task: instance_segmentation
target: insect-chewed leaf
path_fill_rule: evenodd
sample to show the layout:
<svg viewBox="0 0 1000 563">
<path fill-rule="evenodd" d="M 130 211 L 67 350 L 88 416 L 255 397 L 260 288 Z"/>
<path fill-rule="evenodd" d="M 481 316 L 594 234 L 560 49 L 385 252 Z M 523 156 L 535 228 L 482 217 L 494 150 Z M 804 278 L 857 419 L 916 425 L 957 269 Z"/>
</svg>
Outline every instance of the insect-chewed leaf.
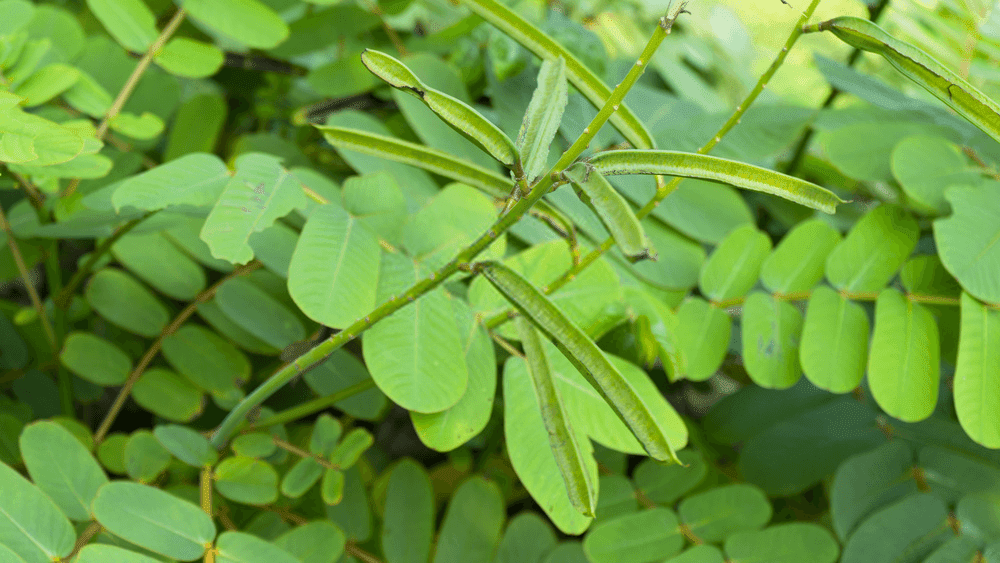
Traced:
<svg viewBox="0 0 1000 563">
<path fill-rule="evenodd" d="M 563 171 L 563 176 L 571 181 L 579 198 L 594 211 L 611 234 L 616 243 L 628 259 L 632 262 L 648 258 L 655 259 L 655 255 L 638 219 L 626 200 L 600 173 L 590 169 L 586 163 L 579 163 Z"/>
<path fill-rule="evenodd" d="M 403 63 L 387 54 L 369 49 L 362 54 L 362 61 L 371 72 L 392 86 L 415 96 L 423 101 L 433 111 L 453 128 L 467 138 L 477 144 L 496 159 L 508 167 L 513 167 L 517 159 L 517 151 L 512 141 L 494 124 L 466 103 L 426 85 Z"/>
<path fill-rule="evenodd" d="M 521 157 L 525 177 L 530 183 L 545 172 L 550 144 L 558 131 L 568 99 L 568 89 L 566 81 L 566 67 L 565 58 L 561 57 L 543 62 L 537 78 L 537 85 L 527 109 L 517 139 L 517 149 Z"/>
<path fill-rule="evenodd" d="M 522 316 L 517 322 L 530 374 L 534 385 L 540 411 L 549 436 L 549 442 L 570 499 L 576 509 L 585 516 L 593 517 L 596 506 L 597 489 L 587 470 L 582 452 L 577 442 L 577 438 L 570 424 L 551 373 L 550 366 L 538 334 L 533 325 Z"/>
<path fill-rule="evenodd" d="M 764 168 L 723 158 L 677 151 L 641 150 L 616 150 L 599 153 L 588 161 L 596 170 L 605 175 L 643 174 L 654 175 L 669 175 L 690 178 L 697 178 L 731 185 L 741 188 L 775 195 L 814 209 L 833 214 L 836 210 L 836 205 L 845 202 L 831 192 L 813 183 Z"/>
<path fill-rule="evenodd" d="M 818 31 L 830 31 L 847 44 L 859 49 L 879 54 L 908 78 L 918 84 L 996 140 L 1000 142 L 1000 106 L 957 74 L 946 67 L 926 52 L 910 44 L 893 37 L 869 20 L 853 17 L 839 17 L 813 26 Z"/>
<path fill-rule="evenodd" d="M 465 0 L 464 4 L 477 14 L 543 60 L 564 58 L 566 66 L 566 78 L 596 107 L 601 108 L 611 95 L 611 89 L 567 49 L 513 11 L 495 0 Z M 655 142 L 652 136 L 629 107 L 623 103 L 610 118 L 610 122 L 634 146 L 641 149 L 655 148 Z"/>
<path fill-rule="evenodd" d="M 661 461 L 669 460 L 680 463 L 665 431 L 656 420 L 649 407 L 592 340 L 545 296 L 517 273 L 498 262 L 488 261 L 475 264 L 473 269 L 480 273 L 524 315 L 539 327 L 613 408 L 617 414 L 633 433 L 650 456 Z"/>
<path fill-rule="evenodd" d="M 444 152 L 428 148 L 424 146 L 360 130 L 340 127 L 317 126 L 329 143 L 338 149 L 345 149 L 418 167 L 472 186 L 494 197 L 507 198 L 513 186 L 511 180 L 497 173 L 480 167 L 470 162 L 457 158 Z"/>
</svg>

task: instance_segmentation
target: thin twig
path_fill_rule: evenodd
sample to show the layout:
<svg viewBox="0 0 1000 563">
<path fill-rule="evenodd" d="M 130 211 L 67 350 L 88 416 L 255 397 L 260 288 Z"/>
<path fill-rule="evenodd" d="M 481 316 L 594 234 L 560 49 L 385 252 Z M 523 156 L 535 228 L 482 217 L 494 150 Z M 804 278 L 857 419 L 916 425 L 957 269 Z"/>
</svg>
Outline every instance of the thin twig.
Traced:
<svg viewBox="0 0 1000 563">
<path fill-rule="evenodd" d="M 792 157 L 784 168 L 785 172 L 791 174 L 795 172 L 801 164 L 810 143 L 815 133 L 815 128 L 810 124 L 803 133 L 796 145 Z M 878 4 L 870 9 L 869 19 L 875 23 L 889 4 L 889 0 L 880 0 Z M 825 109 L 830 107 L 843 91 L 833 86 L 828 96 L 822 104 L 821 109 Z M 855 48 L 848 57 L 847 66 L 852 67 L 859 61 L 863 53 L 861 49 Z"/>
<path fill-rule="evenodd" d="M 159 35 L 140 60 L 97 127 L 95 137 L 99 140 L 103 140 L 112 120 L 120 113 L 148 68 L 152 63 L 156 55 L 176 31 L 183 21 L 186 15 L 186 9 L 180 8 L 169 21 Z M 73 194 L 79 184 L 79 179 L 74 179 L 63 193 L 64 197 Z"/>
<path fill-rule="evenodd" d="M 97 522 L 93 520 L 88 526 L 80 535 L 75 542 L 72 552 L 65 560 L 68 561 L 72 561 L 83 547 L 87 545 L 93 537 L 102 531 L 103 527 Z"/>
<path fill-rule="evenodd" d="M 326 469 L 338 469 L 340 468 L 324 457 L 302 449 L 288 442 L 273 436 L 272 438 L 276 446 L 302 458 L 311 458 L 315 460 Z"/>
<path fill-rule="evenodd" d="M 510 354 L 523 360 L 526 357 L 504 338 L 495 331 L 493 330 L 487 329 L 488 333 L 494 341 Z"/>
<path fill-rule="evenodd" d="M 160 334 L 143 356 L 122 387 L 94 435 L 94 442 L 100 445 L 129 396 L 133 386 L 162 348 L 164 338 L 174 333 L 196 310 L 199 304 L 203 303 L 212 298 L 219 287 L 230 279 L 247 274 L 263 266 L 259 261 L 254 260 L 246 265 L 238 268 L 202 292 L 186 307 L 175 318 Z"/>
<path fill-rule="evenodd" d="M 114 233 L 95 248 L 86 261 L 74 274 L 66 285 L 55 298 L 55 304 L 62 309 L 68 308 L 74 294 L 86 276 L 117 241 L 143 221 L 157 212 L 153 211 L 146 214 L 141 217 L 128 221 L 117 229 Z"/>
<path fill-rule="evenodd" d="M 400 56 L 405 57 L 409 54 L 407 49 L 394 29 L 389 26 L 382 11 L 377 2 L 370 0 L 366 0 L 366 4 L 368 8 L 379 20 L 384 30 Z"/>
<path fill-rule="evenodd" d="M 372 554 L 364 550 L 356 545 L 353 540 L 346 542 L 345 548 L 345 552 L 349 555 L 365 563 L 382 563 L 382 561 Z"/>
<path fill-rule="evenodd" d="M 18 244 L 2 206 L 0 206 L 0 228 L 6 233 L 8 246 L 33 306 L 36 311 L 53 354 L 58 355 L 59 344 L 40 297 L 32 281 Z"/>
<path fill-rule="evenodd" d="M 183 21 L 186 15 L 186 9 L 180 8 L 173 16 L 136 66 L 98 126 L 95 135 L 97 139 L 102 140 L 110 125 L 110 121 L 118 115 L 125 105 L 144 74 L 157 54 L 176 31 Z"/>
<path fill-rule="evenodd" d="M 256 421 L 250 424 L 250 428 L 263 428 L 280 424 L 285 424 L 325 410 L 346 399 L 375 387 L 374 379 L 367 379 L 329 395 L 310 400 Z"/>
<path fill-rule="evenodd" d="M 45 199 L 45 195 L 38 190 L 26 177 L 8 168 L 8 171 L 11 176 L 17 180 L 28 196 L 31 204 L 36 210 L 40 210 L 44 204 Z"/>
</svg>

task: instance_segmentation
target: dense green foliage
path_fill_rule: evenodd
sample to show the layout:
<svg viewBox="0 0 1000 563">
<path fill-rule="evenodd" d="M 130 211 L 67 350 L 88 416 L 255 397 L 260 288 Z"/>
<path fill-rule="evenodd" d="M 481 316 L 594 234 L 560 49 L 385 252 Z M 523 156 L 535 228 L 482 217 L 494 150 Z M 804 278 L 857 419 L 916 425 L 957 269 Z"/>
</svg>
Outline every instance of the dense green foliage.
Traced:
<svg viewBox="0 0 1000 563">
<path fill-rule="evenodd" d="M 1000 110 L 994 62 L 1000 45 L 993 7 L 974 0 L 950 0 L 931 7 L 830 0 L 830 6 L 769 2 L 765 30 L 785 29 L 779 42 L 763 39 L 755 61 L 741 3 L 438 0 L 88 0 L 84 3 L 0 1 L 0 563 L 195 561 L 238 563 L 736 563 L 1000 562 Z"/>
</svg>

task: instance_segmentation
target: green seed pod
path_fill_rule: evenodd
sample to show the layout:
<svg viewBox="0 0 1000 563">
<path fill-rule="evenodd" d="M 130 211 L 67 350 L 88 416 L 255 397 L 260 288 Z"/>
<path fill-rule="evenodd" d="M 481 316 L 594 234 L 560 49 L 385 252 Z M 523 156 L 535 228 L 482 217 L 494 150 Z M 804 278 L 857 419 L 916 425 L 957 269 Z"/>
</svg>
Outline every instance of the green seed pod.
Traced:
<svg viewBox="0 0 1000 563">
<path fill-rule="evenodd" d="M 656 419 L 642 398 L 601 351 L 594 342 L 543 294 L 517 273 L 499 262 L 487 261 L 474 264 L 473 270 L 480 273 L 524 316 L 531 321 L 546 335 L 602 396 L 632 432 L 650 456 L 657 460 L 681 463 L 668 440 L 665 430 Z"/>
</svg>

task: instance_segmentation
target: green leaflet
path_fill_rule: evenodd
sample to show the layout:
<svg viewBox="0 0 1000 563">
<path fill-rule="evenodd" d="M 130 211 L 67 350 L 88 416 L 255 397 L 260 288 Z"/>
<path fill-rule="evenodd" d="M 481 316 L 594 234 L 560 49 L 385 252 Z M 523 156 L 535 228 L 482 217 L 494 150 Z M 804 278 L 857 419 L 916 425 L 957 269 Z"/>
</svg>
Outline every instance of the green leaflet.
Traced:
<svg viewBox="0 0 1000 563">
<path fill-rule="evenodd" d="M 240 503 L 259 506 L 271 503 L 278 499 L 278 475 L 273 466 L 264 461 L 240 455 L 236 455 L 225 459 L 215 467 L 213 477 L 216 490 L 225 498 Z"/>
<path fill-rule="evenodd" d="M 490 419 L 496 387 L 497 372 L 494 345 L 485 329 L 476 319 L 470 307 L 464 300 L 449 296 L 458 329 L 469 377 L 466 391 L 456 404 L 441 412 L 428 414 L 411 411 L 410 416 L 417 435 L 424 444 L 437 451 L 452 451 L 476 436 L 485 428 Z"/>
<path fill-rule="evenodd" d="M 157 52 L 154 60 L 163 69 L 174 75 L 186 78 L 204 78 L 215 74 L 221 67 L 224 61 L 224 54 L 219 48 L 212 44 L 202 42 L 183 37 L 177 37 L 172 39 Z"/>
<path fill-rule="evenodd" d="M 167 238 L 162 232 L 142 233 L 129 232 L 111 246 L 111 253 L 117 261 L 135 275 L 163 294 L 174 299 L 192 302 L 205 287 L 207 282 L 204 270 L 191 258 Z"/>
<path fill-rule="evenodd" d="M 116 481 L 102 486 L 92 504 L 92 509 L 97 521 L 113 534 L 134 544 L 174 559 L 190 561 L 202 556 L 215 537 L 216 530 L 211 518 L 196 505 L 162 490 L 136 483 Z"/>
<path fill-rule="evenodd" d="M 764 168 L 722 158 L 685 152 L 652 150 L 613 150 L 599 153 L 588 160 L 603 175 L 643 174 L 654 175 L 667 175 L 708 180 L 728 184 L 741 188 L 775 195 L 814 209 L 831 214 L 835 213 L 837 204 L 845 202 L 830 191 L 809 182 Z"/>
<path fill-rule="evenodd" d="M 746 532 L 739 532 L 728 537 L 724 543 L 724 549 L 730 561 L 752 561 L 814 563 L 834 563 L 838 559 L 839 549 L 837 542 L 826 529 L 817 524 L 806 522 L 790 522 L 775 525 L 760 531 Z M 892 559 L 875 559 L 882 562 Z"/>
<path fill-rule="evenodd" d="M 464 4 L 477 14 L 543 60 L 557 59 L 561 57 L 565 60 L 567 79 L 596 107 L 600 109 L 611 95 L 611 89 L 569 51 L 549 36 L 531 24 L 516 13 L 495 0 L 465 0 Z M 655 140 L 628 106 L 622 103 L 618 110 L 610 117 L 610 121 L 633 146 L 642 149 L 655 148 Z"/>
<path fill-rule="evenodd" d="M 92 333 L 80 331 L 72 331 L 66 338 L 59 356 L 61 364 L 80 377 L 97 385 L 110 386 L 123 384 L 132 368 L 131 359 L 118 346 Z"/>
<path fill-rule="evenodd" d="M 772 514 L 771 504 L 764 492 L 755 486 L 741 483 L 736 483 L 713 488 L 687 497 L 678 505 L 678 514 L 682 522 L 690 527 L 692 534 L 706 542 L 720 542 L 733 533 L 760 529 L 770 521 Z"/>
<path fill-rule="evenodd" d="M 882 205 L 869 212 L 852 226 L 848 234 L 827 256 L 826 267 L 826 277 L 834 288 L 844 291 L 855 292 L 861 291 L 876 292 L 882 289 L 893 277 L 915 248 L 919 233 L 916 221 L 900 207 L 889 205 Z"/>
<path fill-rule="evenodd" d="M 477 144 L 496 159 L 509 168 L 513 168 L 518 161 L 517 152 L 513 142 L 495 125 L 470 106 L 462 101 L 428 86 L 419 80 L 415 74 L 400 61 L 382 52 L 367 48 L 362 55 L 362 61 L 369 71 L 396 88 L 414 95 L 426 103 L 429 108 L 465 137 Z"/>
<path fill-rule="evenodd" d="M 842 561 L 849 562 L 853 561 L 868 562 L 900 560 L 904 553 L 912 553 L 932 549 L 954 535 L 948 524 L 949 510 L 943 501 L 933 494 L 919 493 L 908 496 L 876 512 L 863 521 L 850 538 L 845 542 Z"/>
<path fill-rule="evenodd" d="M 824 285 L 816 288 L 809 300 L 802 330 L 800 358 L 802 369 L 807 379 L 818 387 L 836 393 L 846 393 L 859 385 L 865 372 L 870 331 L 868 317 L 864 308 Z"/>
<path fill-rule="evenodd" d="M 576 509 L 585 516 L 593 517 L 596 506 L 597 496 L 596 484 L 591 481 L 584 455 L 577 443 L 577 437 L 571 427 L 551 372 L 550 366 L 537 332 L 532 324 L 525 317 L 517 318 L 518 328 L 542 418 L 548 433 L 550 445 L 570 499 Z"/>
<path fill-rule="evenodd" d="M 155 16 L 142 0 L 87 0 L 87 4 L 91 11 L 118 43 L 128 50 L 143 53 L 154 41 L 158 35 Z"/>
<path fill-rule="evenodd" d="M 403 459 L 392 468 L 386 485 L 384 519 L 381 534 L 381 546 L 387 563 L 425 563 L 429 560 L 434 532 L 435 514 L 434 494 L 431 481 L 423 466 L 410 459 Z"/>
<path fill-rule="evenodd" d="M 906 422 L 914 422 L 924 419 L 932 413 L 937 402 L 940 373 L 940 346 L 936 321 L 930 311 L 922 305 L 910 301 L 896 289 L 888 288 L 880 294 L 876 303 L 875 324 L 868 364 L 868 382 L 875 401 L 889 414 Z"/>
<path fill-rule="evenodd" d="M 596 563 L 640 563 L 659 560 L 679 552 L 685 544 L 684 536 L 680 533 L 678 517 L 671 509 L 663 507 L 656 507 L 651 509 L 621 516 L 594 526 L 584 538 L 583 547 L 589 562 Z"/>
<path fill-rule="evenodd" d="M 822 279 L 827 256 L 841 239 L 840 234 L 826 223 L 818 219 L 814 219 L 798 224 L 784 236 L 779 244 L 764 261 L 761 267 L 760 277 L 764 286 L 773 292 L 784 294 L 809 291 Z"/>
<path fill-rule="evenodd" d="M 997 243 L 1000 238 L 1000 225 L 997 221 L 1000 211 L 1000 182 L 987 181 L 978 187 L 955 186 L 947 190 L 945 196 L 953 210 L 951 216 L 934 221 L 934 239 L 944 267 L 958 280 L 964 290 L 977 298 L 990 303 L 1000 303 L 1000 247 Z"/>
<path fill-rule="evenodd" d="M 802 373 L 799 363 L 799 343 L 803 321 L 800 311 L 791 304 L 763 292 L 754 292 L 747 297 L 741 317 L 742 331 L 742 349 L 745 367 L 752 380 L 762 387 L 774 389 L 787 389 L 798 381 Z"/>
<path fill-rule="evenodd" d="M 918 84 L 1000 143 L 1000 106 L 966 81 L 923 50 L 891 36 L 871 21 L 854 17 L 840 17 L 811 26 L 809 30 L 830 31 L 847 44 L 859 49 L 879 54 L 908 78 Z"/>
<path fill-rule="evenodd" d="M 317 126 L 330 144 L 339 149 L 346 149 L 418 167 L 472 186 L 483 191 L 490 196 L 504 198 L 508 196 L 513 186 L 511 180 L 497 173 L 460 159 L 446 153 L 417 144 L 359 130 L 341 127 Z"/>
<path fill-rule="evenodd" d="M 137 175 L 126 178 L 115 190 L 111 198 L 116 212 L 128 206 L 144 210 L 157 210 L 176 205 L 207 207 L 215 204 L 230 179 L 230 173 L 223 162 L 215 155 L 203 153 L 190 153 Z"/>
<path fill-rule="evenodd" d="M 205 407 L 204 393 L 185 378 L 165 368 L 153 368 L 144 372 L 134 385 L 132 392 L 133 399 L 143 408 L 165 419 L 181 422 L 188 422 L 199 416 Z"/>
<path fill-rule="evenodd" d="M 60 63 L 52 63 L 36 71 L 26 80 L 17 87 L 16 94 L 25 98 L 24 107 L 34 107 L 49 101 L 75 84 L 79 77 L 79 71 L 74 67 Z"/>
<path fill-rule="evenodd" d="M 518 151 L 521 157 L 524 176 L 528 183 L 532 183 L 545 172 L 551 143 L 559 129 L 564 111 L 568 102 L 568 90 L 566 80 L 566 67 L 565 58 L 561 57 L 543 61 L 537 79 L 537 84 L 523 119 L 516 142 Z"/>
<path fill-rule="evenodd" d="M 499 545 L 494 563 L 541 563 L 545 560 L 545 556 L 555 548 L 557 544 L 556 536 L 547 520 L 535 513 L 526 511 L 518 514 L 509 521 L 501 541 Z"/>
<path fill-rule="evenodd" d="M 159 560 L 131 551 L 111 545 L 103 544 L 89 544 L 81 550 L 77 559 L 75 559 L 76 563 L 157 563 Z"/>
<path fill-rule="evenodd" d="M 608 230 L 625 256 L 633 262 L 645 259 L 655 259 L 656 257 L 638 219 L 627 201 L 600 173 L 593 170 L 585 163 L 578 163 L 563 171 L 563 176 L 572 183 L 579 198 L 594 211 Z"/>
<path fill-rule="evenodd" d="M 664 429 L 660 427 L 642 398 L 601 351 L 594 342 L 544 295 L 517 273 L 498 262 L 489 261 L 475 264 L 472 269 L 480 273 L 524 315 L 534 322 L 557 346 L 611 406 L 636 437 L 650 456 L 660 461 L 670 460 L 680 463 Z"/>
<path fill-rule="evenodd" d="M 693 297 L 684 302 L 677 311 L 677 339 L 678 347 L 686 360 L 683 377 L 692 381 L 703 381 L 709 379 L 720 367 L 725 357 L 727 347 L 732 331 L 732 320 L 726 312 L 699 298 Z"/>
<path fill-rule="evenodd" d="M 908 197 L 911 205 L 923 212 L 936 215 L 945 215 L 951 209 L 944 195 L 946 189 L 955 184 L 977 185 L 982 175 L 979 171 L 969 167 L 965 157 L 956 145 L 939 136 L 933 135 L 915 135 L 906 138 L 899 142 L 892 151 L 891 168 L 894 176 Z"/>
<path fill-rule="evenodd" d="M 289 28 L 277 13 L 265 3 L 255 0 L 187 0 L 183 6 L 189 13 L 191 18 L 203 24 L 213 31 L 251 47 L 266 49 L 275 47 L 289 37 Z"/>
<path fill-rule="evenodd" d="M 853 456 L 839 465 L 829 491 L 831 517 L 833 529 L 842 541 L 873 511 L 881 506 L 917 492 L 919 487 L 913 478 L 914 452 L 907 442 L 900 440 L 891 440 L 868 452 Z"/>
<path fill-rule="evenodd" d="M 318 207 L 310 216 L 301 232 L 288 269 L 288 291 L 294 301 L 309 318 L 333 328 L 343 329 L 372 310 L 376 304 L 376 288 L 379 278 L 381 251 L 377 236 L 358 219 L 347 212 L 337 203 L 328 203 Z"/>
<path fill-rule="evenodd" d="M 712 301 L 717 302 L 745 296 L 756 283 L 762 264 L 771 250 L 771 239 L 752 225 L 743 225 L 733 230 L 720 242 L 702 268 L 699 278 L 699 286 L 703 295 Z"/>
<path fill-rule="evenodd" d="M 273 540 L 273 544 L 294 556 L 302 563 L 332 563 L 340 560 L 345 548 L 345 535 L 339 527 L 327 520 L 318 520 L 297 526 Z"/>
<path fill-rule="evenodd" d="M 987 447 L 994 448 L 1000 447 L 1000 396 L 995 391 L 1000 388 L 1000 346 L 996 345 L 1000 333 L 1000 311 L 988 308 L 964 292 L 961 298 L 961 330 L 954 382 L 954 398 L 957 415 L 962 427 L 973 440 Z"/>
<path fill-rule="evenodd" d="M 227 531 L 220 534 L 216 542 L 216 549 L 218 550 L 217 563 L 251 563 L 267 561 L 269 563 L 300 563 L 301 560 L 270 542 L 250 534 L 234 531 Z"/>
<path fill-rule="evenodd" d="M 76 535 L 70 522 L 55 503 L 45 493 L 15 470 L 0 462 L 0 488 L 4 493 L 0 498 L 0 545 L 8 549 L 28 563 L 36 563 L 59 560 L 69 556 L 73 548 Z"/>
<path fill-rule="evenodd" d="M 90 504 L 100 487 L 109 481 L 107 477 L 87 448 L 72 434 L 58 423 L 50 421 L 39 421 L 26 426 L 20 436 L 19 444 L 25 465 L 34 483 L 53 500 L 66 515 L 77 521 L 91 520 Z"/>
<path fill-rule="evenodd" d="M 462 563 L 474 561 L 491 561 L 500 541 L 502 527 L 506 517 L 503 498 L 499 488 L 495 483 L 480 476 L 475 476 L 463 482 L 454 493 L 448 506 L 441 526 L 433 563 Z"/>
<path fill-rule="evenodd" d="M 373 379 L 381 390 L 397 404 L 409 410 L 424 413 L 437 413 L 454 406 L 465 394 L 468 384 L 468 369 L 465 359 L 463 344 L 448 295 L 441 287 L 424 294 L 415 305 L 400 309 L 378 323 L 365 333 L 362 343 L 363 356 Z M 387 302 L 426 275 L 419 264 L 400 254 L 385 253 L 383 257 L 377 295 L 379 302 Z"/>
<path fill-rule="evenodd" d="M 144 430 L 139 430 L 131 435 L 125 445 L 123 455 L 126 472 L 130 478 L 141 483 L 152 483 L 165 470 L 170 463 L 172 458 L 170 452 L 161 445 L 151 432 Z"/>
</svg>

